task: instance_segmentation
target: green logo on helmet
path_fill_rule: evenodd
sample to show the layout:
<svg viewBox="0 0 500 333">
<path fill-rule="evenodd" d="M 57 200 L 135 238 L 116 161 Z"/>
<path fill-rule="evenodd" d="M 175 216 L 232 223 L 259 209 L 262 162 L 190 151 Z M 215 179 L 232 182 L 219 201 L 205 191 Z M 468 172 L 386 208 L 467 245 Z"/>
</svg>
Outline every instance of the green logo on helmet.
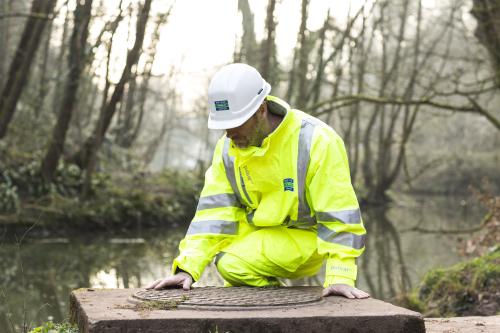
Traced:
<svg viewBox="0 0 500 333">
<path fill-rule="evenodd" d="M 229 110 L 228 100 L 221 100 L 219 101 L 215 101 L 215 105 L 216 111 L 222 111 Z"/>
</svg>

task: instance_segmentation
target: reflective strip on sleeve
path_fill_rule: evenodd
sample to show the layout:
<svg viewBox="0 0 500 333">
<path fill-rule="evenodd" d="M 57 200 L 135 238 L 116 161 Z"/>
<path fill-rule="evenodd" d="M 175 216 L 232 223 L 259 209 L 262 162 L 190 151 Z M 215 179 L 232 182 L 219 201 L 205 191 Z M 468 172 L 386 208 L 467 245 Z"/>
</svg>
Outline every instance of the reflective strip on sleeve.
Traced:
<svg viewBox="0 0 500 333">
<path fill-rule="evenodd" d="M 334 211 L 326 212 L 316 212 L 317 220 L 324 222 L 341 222 L 347 224 L 357 224 L 361 222 L 361 214 L 359 208 L 355 209 L 349 210 Z"/>
<path fill-rule="evenodd" d="M 204 221 L 197 221 L 191 223 L 187 232 L 187 235 L 200 234 L 210 233 L 211 234 L 224 234 L 233 235 L 237 234 L 238 230 L 238 221 L 213 220 L 206 220 Z"/>
<path fill-rule="evenodd" d="M 227 178 L 235 195 L 236 195 L 237 201 L 241 203 L 243 202 L 238 189 L 235 176 L 234 163 L 234 158 L 230 156 L 229 155 L 229 151 L 230 139 L 226 137 L 224 144 L 223 151 L 223 161 L 226 173 Z"/>
<path fill-rule="evenodd" d="M 323 241 L 331 243 L 338 244 L 356 249 L 360 249 L 364 247 L 365 239 L 366 235 L 358 235 L 351 233 L 346 232 L 342 232 L 338 233 L 328 228 L 319 223 L 317 233 L 318 231 L 318 237 L 322 239 Z"/>
<path fill-rule="evenodd" d="M 246 215 L 247 221 L 247 222 L 252 225 L 254 224 L 253 222 L 253 218 L 255 213 L 255 209 L 254 211 L 251 211 L 250 213 Z"/>
<path fill-rule="evenodd" d="M 299 135 L 298 149 L 297 166 L 298 199 L 298 216 L 297 221 L 290 221 L 289 226 L 302 226 L 309 225 L 311 226 L 316 224 L 316 219 L 310 215 L 311 211 L 306 198 L 306 194 L 305 185 L 307 172 L 310 160 L 310 153 L 315 125 L 307 119 L 303 119 L 302 122 Z"/>
<path fill-rule="evenodd" d="M 200 197 L 197 208 L 197 211 L 208 209 L 224 207 L 240 207 L 237 199 L 235 195 L 230 193 L 222 193 L 224 194 L 219 194 L 202 197 Z"/>
<path fill-rule="evenodd" d="M 241 169 L 239 169 L 240 179 L 240 183 L 244 194 L 248 202 L 248 203 L 253 204 L 252 200 L 250 198 L 246 189 L 246 187 L 242 176 Z"/>
</svg>

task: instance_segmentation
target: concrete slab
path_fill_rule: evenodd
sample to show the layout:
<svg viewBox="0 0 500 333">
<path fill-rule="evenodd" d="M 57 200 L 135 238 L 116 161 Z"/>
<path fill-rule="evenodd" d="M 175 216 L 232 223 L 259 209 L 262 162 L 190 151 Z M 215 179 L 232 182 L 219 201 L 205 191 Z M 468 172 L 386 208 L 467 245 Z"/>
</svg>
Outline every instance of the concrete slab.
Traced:
<svg viewBox="0 0 500 333">
<path fill-rule="evenodd" d="M 233 333 L 256 332 L 360 332 L 425 332 L 424 320 L 420 314 L 376 299 L 352 300 L 341 297 L 327 297 L 317 302 L 295 306 L 282 306 L 268 307 L 261 309 L 229 310 L 187 309 L 177 308 L 175 303 L 168 306 L 168 310 L 158 309 L 158 304 L 133 301 L 131 296 L 137 293 L 140 289 L 117 289 L 113 290 L 87 289 L 74 290 L 71 296 L 70 313 L 71 321 L 78 324 L 82 333 L 145 333 L 174 332 L 229 332 Z M 186 291 L 186 299 L 188 299 L 190 291 Z"/>
<path fill-rule="evenodd" d="M 469 317 L 438 318 L 425 318 L 425 324 L 427 333 L 496 333 L 500 332 L 500 316 L 490 316 L 486 317 L 473 316 Z"/>
</svg>

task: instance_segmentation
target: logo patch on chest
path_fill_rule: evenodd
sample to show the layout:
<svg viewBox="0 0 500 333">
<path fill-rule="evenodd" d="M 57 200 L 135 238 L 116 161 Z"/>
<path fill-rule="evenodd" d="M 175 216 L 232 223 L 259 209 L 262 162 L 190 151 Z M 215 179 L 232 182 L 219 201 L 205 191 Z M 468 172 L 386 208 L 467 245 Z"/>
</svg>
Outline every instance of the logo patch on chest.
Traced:
<svg viewBox="0 0 500 333">
<path fill-rule="evenodd" d="M 293 192 L 294 190 L 294 180 L 291 178 L 286 178 L 283 180 L 284 190 L 285 191 L 289 191 Z"/>
</svg>

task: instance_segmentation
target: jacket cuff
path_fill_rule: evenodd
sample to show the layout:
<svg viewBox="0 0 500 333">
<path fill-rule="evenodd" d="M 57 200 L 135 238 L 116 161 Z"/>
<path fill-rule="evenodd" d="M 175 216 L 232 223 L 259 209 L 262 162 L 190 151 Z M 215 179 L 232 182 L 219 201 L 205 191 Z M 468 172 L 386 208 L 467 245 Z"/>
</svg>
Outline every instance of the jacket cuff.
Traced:
<svg viewBox="0 0 500 333">
<path fill-rule="evenodd" d="M 336 284 L 344 284 L 349 285 L 354 287 L 355 285 L 355 280 L 349 278 L 338 276 L 327 276 L 325 277 L 324 288 L 326 288 L 331 285 Z"/>
<path fill-rule="evenodd" d="M 325 286 L 338 283 L 342 283 L 347 284 L 353 286 L 357 276 L 357 268 L 354 258 L 347 258 L 343 259 L 335 258 L 329 258 L 326 263 Z"/>
<path fill-rule="evenodd" d="M 197 272 L 196 270 L 191 267 L 189 267 L 189 264 L 180 256 L 176 258 L 175 258 L 172 265 L 172 275 L 174 275 L 180 270 L 184 271 L 189 274 L 190 274 L 193 279 L 193 283 L 194 282 L 198 281 L 201 275 L 201 272 Z"/>
</svg>

